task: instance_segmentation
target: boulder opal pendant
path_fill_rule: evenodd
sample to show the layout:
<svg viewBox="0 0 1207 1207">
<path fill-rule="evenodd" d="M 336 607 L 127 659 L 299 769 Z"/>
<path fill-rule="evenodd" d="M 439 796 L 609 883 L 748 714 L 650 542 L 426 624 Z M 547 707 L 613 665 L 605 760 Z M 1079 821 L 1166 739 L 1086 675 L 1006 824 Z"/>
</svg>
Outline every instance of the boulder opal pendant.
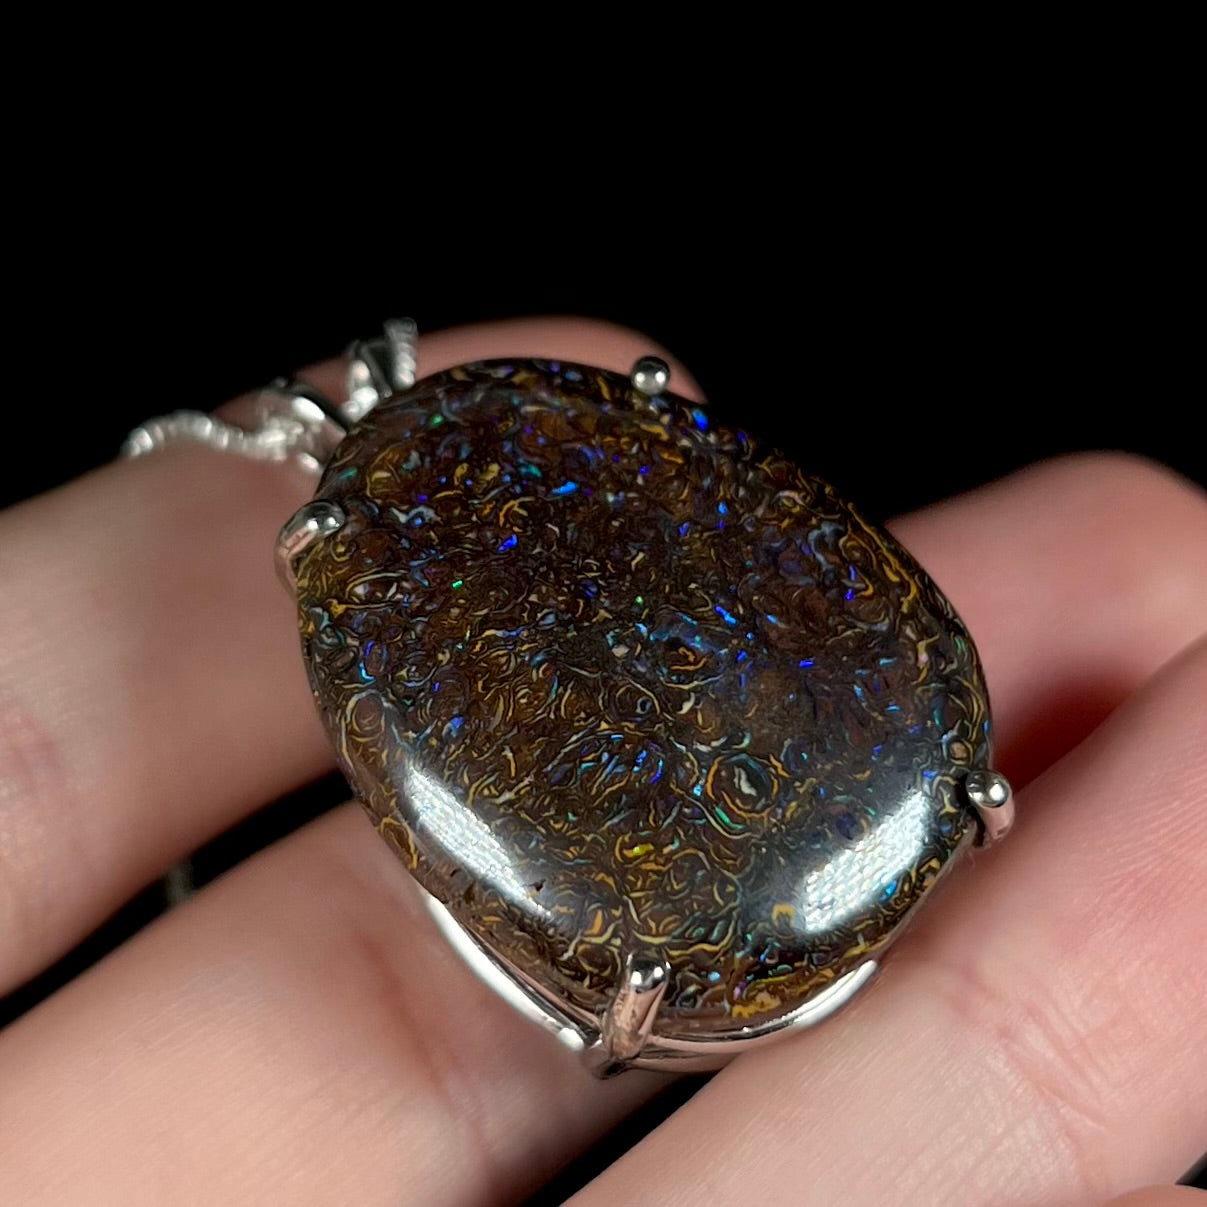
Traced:
<svg viewBox="0 0 1207 1207">
<path fill-rule="evenodd" d="M 384 838 L 427 892 L 456 945 L 519 1004 L 607 1073 L 629 1066 L 712 1068 L 747 1046 L 829 1014 L 870 977 L 878 957 L 963 847 L 1005 833 L 1011 812 L 1008 784 L 990 768 L 990 707 L 976 649 L 950 605 L 908 553 L 825 484 L 743 433 L 714 427 L 700 408 L 666 391 L 666 365 L 647 357 L 629 375 L 540 359 L 463 364 L 412 385 L 397 338 L 356 346 L 351 390 L 363 414 L 329 456 L 316 496 L 282 531 L 279 560 L 296 593 L 304 658 L 315 698 L 346 775 Z"/>
</svg>

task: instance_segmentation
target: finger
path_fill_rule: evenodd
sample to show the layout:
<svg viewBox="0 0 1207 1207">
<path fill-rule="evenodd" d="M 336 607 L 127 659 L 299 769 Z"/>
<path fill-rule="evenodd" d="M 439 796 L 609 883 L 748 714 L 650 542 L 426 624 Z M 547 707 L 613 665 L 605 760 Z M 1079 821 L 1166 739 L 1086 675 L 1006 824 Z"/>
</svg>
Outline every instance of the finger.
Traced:
<svg viewBox="0 0 1207 1207">
<path fill-rule="evenodd" d="M 107 1203 L 324 1203 L 492 1204 L 516 1201 L 664 1081 L 654 1074 L 634 1074 L 606 1084 L 593 1081 L 573 1054 L 517 1015 L 453 956 L 421 907 L 418 892 L 354 806 L 320 820 L 233 871 L 0 1035 L 0 1179 L 6 1202 Z"/>
<path fill-rule="evenodd" d="M 550 1147 L 554 1148 L 558 1154 L 563 1155 L 567 1149 L 572 1149 L 575 1142 L 575 1133 L 572 1128 L 568 1130 L 568 1138 L 570 1138 L 570 1143 L 569 1143 L 563 1147 L 557 1142 L 553 1141 L 553 1139 L 549 1139 Z M 89 1008 L 82 1010 L 82 1015 L 89 1020 L 93 1019 L 95 1016 L 91 1007 L 87 1007 Z M 71 989 L 68 993 L 64 998 L 66 1001 L 70 1001 L 77 991 L 76 989 Z M 544 1137 L 548 1137 L 549 1133 L 540 1129 L 537 1129 L 537 1135 Z M 484 1020 L 489 1018 L 489 1015 L 479 1015 L 478 1018 L 479 1022 L 484 1022 Z M 210 1066 L 210 1061 L 207 1056 L 203 1062 L 206 1066 Z M 338 969 L 338 964 L 332 964 L 332 969 Z M 91 984 L 92 979 L 88 979 L 90 980 L 84 981 L 84 984 Z M 562 1132 L 555 1132 L 555 1136 L 562 1136 Z M 45 1011 L 40 1011 L 39 1016 L 45 1016 Z M 984 552 L 984 548 L 983 548 L 978 550 L 978 554 Z M 558 1073 L 554 1072 L 552 1077 L 558 1077 Z M 441 1008 L 443 1008 L 444 1003 L 442 997 L 441 1002 Z M 536 1066 L 539 1073 L 541 1068 L 540 1066 Z M 986 527 L 991 527 L 990 523 L 986 523 Z M 989 520 L 989 515 L 986 515 L 986 521 Z M 625 1078 L 624 1081 L 629 1081 L 631 1078 Z M 924 557 L 926 553 L 920 549 Z M 445 957 L 445 962 L 448 962 L 448 957 Z M 420 1022 L 425 1022 L 421 1018 Z M 544 1072 L 548 1072 L 547 1068 Z M 99 976 L 99 974 L 94 974 Z M 427 1038 L 425 1035 L 425 1039 Z"/>
<path fill-rule="evenodd" d="M 257 464 L 193 447 L 112 465 L 0 517 L 0 578 L 8 587 L 0 601 L 0 727 L 0 994 L 56 956 L 156 874 L 244 814 L 320 773 L 332 762 L 303 675 L 292 605 L 272 570 L 275 532 L 314 486 L 290 466 Z M 424 372 L 487 356 L 538 353 L 625 370 L 653 344 L 635 332 L 591 321 L 550 319 L 495 324 L 426 336 L 420 347 Z M 685 370 L 675 366 L 676 386 L 690 393 L 695 387 Z M 338 365 L 315 374 L 337 390 Z"/>
<path fill-rule="evenodd" d="M 419 1121 L 467 1142 L 447 1103 L 479 1103 L 479 1088 L 528 1084 L 541 1110 L 503 1108 L 510 1130 L 542 1147 L 539 1161 L 528 1154 L 521 1164 L 542 1171 L 565 1157 L 614 1115 L 599 1109 L 595 1087 L 583 1087 L 576 1069 L 557 1063 L 554 1049 L 539 1034 L 527 1048 L 510 1014 L 466 984 L 463 971 L 442 947 L 425 955 L 415 950 L 426 930 L 393 899 L 379 905 L 383 890 L 367 891 L 363 910 L 330 885 L 335 869 L 388 866 L 390 893 L 406 894 L 400 876 L 362 823 L 363 852 L 341 860 L 342 840 L 303 866 L 292 862 L 251 895 L 227 898 L 206 939 L 170 919 L 10 1032 L 23 1046 L 0 1050 L 3 1083 L 28 1120 L 29 1177 L 48 1177 L 33 1140 L 52 1134 L 64 1141 L 48 1157 L 60 1179 L 86 1178 L 70 1155 L 81 1152 L 85 1169 L 110 1171 L 110 1164 L 83 1141 L 93 1132 L 96 1101 L 78 1093 L 81 1067 L 100 1100 L 145 1102 L 149 1117 L 172 1119 L 172 1127 L 146 1127 L 148 1116 L 138 1115 L 130 1134 L 99 1133 L 102 1149 L 134 1153 L 149 1168 L 177 1168 L 181 1154 L 161 1147 L 165 1130 L 193 1145 L 213 1119 L 191 1120 L 187 1094 L 179 1105 L 173 1099 L 179 1086 L 208 1083 L 230 1111 L 231 1127 L 247 1130 L 246 1111 L 266 1110 L 279 1096 L 289 1120 L 268 1109 L 262 1133 L 241 1148 L 223 1131 L 217 1142 L 272 1174 L 312 1150 L 321 1169 L 299 1163 L 298 1178 L 328 1173 L 350 1185 L 364 1177 L 363 1151 L 328 1120 L 352 1114 L 367 1095 L 397 1111 L 388 1087 L 365 1073 L 381 1063 L 335 1036 L 361 1035 L 372 1052 L 404 1050 L 389 1067 Z M 404 988 L 383 1006 L 360 990 L 367 977 L 342 961 L 339 954 L 367 952 L 411 971 L 380 975 L 377 980 Z M 334 1148 L 316 1142 L 309 1116 L 297 1115 L 299 1099 L 332 1106 L 323 1114 Z M 222 954 L 232 941 L 236 969 L 262 973 L 269 981 L 236 990 Z M 352 1000 L 316 1017 L 307 1012 L 332 988 L 347 987 Z M 315 910 L 342 909 L 353 919 L 334 939 Z M 409 1116 L 393 1114 L 384 1128 L 368 1127 L 363 1134 L 399 1136 Z M 448 1035 L 488 1040 L 488 1052 L 449 1046 Z M 338 1057 L 319 1085 L 313 1077 L 317 1052 Z M 442 1159 L 445 1151 L 420 1128 L 416 1148 Z M 400 1032 L 383 1041 L 382 1027 L 365 1021 L 388 1013 Z M 487 1163 L 512 1173 L 491 1142 L 484 1147 Z M 424 1177 L 431 1169 L 408 1145 L 398 1145 Z M 414 1081 L 449 1087 L 443 1094 L 416 1092 Z M 219 887 L 247 883 L 251 868 L 237 872 Z M 236 1164 L 238 1179 L 254 1189 L 262 1184 Z M 367 940 L 356 929 L 368 920 L 381 925 Z M 294 928 L 274 925 L 272 903 Z M 204 989 L 208 982 L 228 1004 L 225 1010 Z M 302 1133 L 301 1154 L 291 1147 L 294 1125 Z M 494 1098 L 471 1116 L 490 1117 Z M 248 1022 L 247 1002 L 264 1004 Z M 320 828 L 321 845 L 335 841 Z M 387 1182 L 396 1167 L 382 1166 Z M 342 1158 L 358 1163 L 347 1172 Z"/>
<path fill-rule="evenodd" d="M 291 605 L 271 572 L 269 551 L 276 529 L 308 490 L 283 467 L 256 465 L 196 449 L 185 449 L 104 470 L 0 518 L 5 580 L 24 586 L 0 600 L 0 620 L 9 639 L 0 650 L 0 991 L 23 979 L 77 939 L 150 878 L 253 807 L 322 771 L 330 761 L 302 675 Z M 1048 757 L 1066 748 L 1201 626 L 1207 567 L 1207 514 L 1200 493 L 1163 470 L 1129 458 L 1105 456 L 1050 463 L 900 522 L 897 531 L 953 598 L 976 637 L 987 666 L 1007 771 L 1020 780 L 1036 768 L 1021 733 Z M 650 344 L 642 336 L 597 324 L 547 321 L 441 333 L 423 345 L 426 366 L 519 348 L 620 366 Z M 1036 533 L 1035 553 L 1019 531 Z"/>
<path fill-rule="evenodd" d="M 1207 1050 L 1207 966 L 1197 957 L 1207 920 L 1207 831 L 1201 823 L 1207 778 L 1207 639 L 1169 666 L 1076 749 L 1023 793 L 1018 834 L 970 875 L 956 878 L 902 943 L 878 985 L 831 1024 L 738 1060 L 575 1200 L 576 1207 L 635 1200 L 638 1191 L 659 1202 L 748 1202 L 782 1192 L 784 1186 L 807 1187 L 810 1202 L 851 1204 L 1095 1204 L 1132 1185 L 1176 1177 L 1194 1161 L 1207 1131 L 1207 1084 L 1200 1055 Z"/>
<path fill-rule="evenodd" d="M 1038 464 L 971 495 L 951 499 L 892 525 L 905 546 L 915 551 L 969 625 L 982 655 L 992 696 L 999 760 L 1019 787 L 1086 736 L 1129 692 L 1207 629 L 1207 494 L 1164 468 L 1125 454 L 1086 454 Z"/>
</svg>

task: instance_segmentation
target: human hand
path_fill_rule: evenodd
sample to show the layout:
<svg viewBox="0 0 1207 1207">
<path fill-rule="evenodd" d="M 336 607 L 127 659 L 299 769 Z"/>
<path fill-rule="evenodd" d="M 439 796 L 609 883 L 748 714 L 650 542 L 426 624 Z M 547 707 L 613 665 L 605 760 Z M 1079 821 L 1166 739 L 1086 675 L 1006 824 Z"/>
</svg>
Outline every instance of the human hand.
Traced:
<svg viewBox="0 0 1207 1207">
<path fill-rule="evenodd" d="M 1207 642 L 1207 499 L 1164 471 L 1123 456 L 1086 456 L 1037 467 L 892 525 L 954 603 L 977 640 L 993 696 L 1000 766 L 1020 790 L 1016 833 L 946 884 L 887 960 L 878 982 L 826 1026 L 741 1057 L 577 1196 L 579 1204 L 729 1204 L 764 1198 L 813 1204 L 1099 1204 L 1130 1187 L 1174 1178 L 1196 1158 L 1207 1134 L 1207 970 L 1196 953 L 1207 922 Z M 662 1076 L 635 1072 L 602 1084 L 478 983 L 435 934 L 414 886 L 353 805 L 268 849 L 158 922 L 0 1035 L 0 1200 L 15 1203 L 502 1203 L 520 1200 L 666 1084 Z M 291 605 L 272 573 L 275 530 L 308 493 L 293 471 L 184 448 L 104 470 L 0 516 L 0 621 L 0 993 L 38 971 L 152 877 L 252 809 L 331 766 L 302 672 Z M 625 370 L 650 342 L 594 323 L 551 322 L 464 329 L 424 340 L 424 372 L 469 359 L 529 352 Z"/>
</svg>

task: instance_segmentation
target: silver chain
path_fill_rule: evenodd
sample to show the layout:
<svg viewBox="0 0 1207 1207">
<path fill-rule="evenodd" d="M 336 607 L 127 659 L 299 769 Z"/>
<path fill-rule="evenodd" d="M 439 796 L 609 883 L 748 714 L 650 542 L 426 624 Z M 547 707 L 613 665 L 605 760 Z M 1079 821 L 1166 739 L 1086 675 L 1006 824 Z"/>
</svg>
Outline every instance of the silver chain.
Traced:
<svg viewBox="0 0 1207 1207">
<path fill-rule="evenodd" d="M 409 389 L 415 380 L 417 329 L 413 319 L 397 319 L 386 322 L 384 337 L 354 343 L 349 350 L 347 399 L 336 405 L 318 390 L 291 379 L 277 379 L 255 398 L 246 424 L 221 418 L 200 411 L 180 410 L 146 421 L 131 432 L 122 446 L 122 455 L 133 459 L 176 444 L 193 443 L 259 461 L 280 462 L 292 459 L 309 472 L 319 473 L 350 425 L 366 415 L 383 397 Z"/>
</svg>

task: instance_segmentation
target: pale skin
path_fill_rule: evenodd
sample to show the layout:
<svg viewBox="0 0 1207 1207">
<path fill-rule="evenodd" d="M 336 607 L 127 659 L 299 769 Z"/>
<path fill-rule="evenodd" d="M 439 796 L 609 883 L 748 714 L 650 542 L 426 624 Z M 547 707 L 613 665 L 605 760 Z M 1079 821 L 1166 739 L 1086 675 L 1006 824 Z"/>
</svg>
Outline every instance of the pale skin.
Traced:
<svg viewBox="0 0 1207 1207">
<path fill-rule="evenodd" d="M 892 953 L 875 985 L 825 1026 L 740 1058 L 574 1198 L 577 1207 L 641 1204 L 997 1205 L 1191 1207 L 1201 1192 L 1169 1186 L 1207 1145 L 1207 964 L 1201 958 L 1207 900 L 1207 497 L 1160 466 L 1105 453 L 1042 464 L 891 525 L 958 608 L 980 646 L 993 696 L 1000 766 L 1018 788 L 1019 821 L 1011 838 L 950 878 Z M 638 1072 L 602 1084 L 462 969 L 427 921 L 413 886 L 355 805 L 345 806 L 236 868 L 0 1034 L 0 1196 L 6 1204 L 502 1204 L 522 1199 L 659 1089 L 662 1077 Z M 312 485 L 295 470 L 187 448 L 107 468 L 0 517 L 0 994 L 48 965 L 148 880 L 254 809 L 333 765 L 304 681 L 290 602 L 272 573 L 272 537 Z M 423 372 L 488 355 L 545 355 L 625 370 L 652 342 L 632 332 L 577 320 L 535 320 L 443 332 L 421 342 Z M 694 392 L 686 370 L 674 365 L 677 389 Z"/>
</svg>

